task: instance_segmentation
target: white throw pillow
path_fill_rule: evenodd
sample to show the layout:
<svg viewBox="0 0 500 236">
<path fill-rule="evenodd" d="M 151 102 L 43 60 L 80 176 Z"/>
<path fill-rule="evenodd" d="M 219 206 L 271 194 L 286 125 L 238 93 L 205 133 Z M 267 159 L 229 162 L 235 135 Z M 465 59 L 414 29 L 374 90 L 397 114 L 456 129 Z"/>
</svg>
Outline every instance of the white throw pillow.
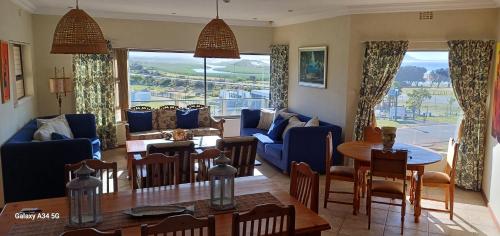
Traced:
<svg viewBox="0 0 500 236">
<path fill-rule="evenodd" d="M 50 141 L 51 139 L 51 134 L 54 132 L 56 132 L 53 127 L 47 124 L 44 124 L 34 132 L 33 139 L 39 141 Z"/>
<path fill-rule="evenodd" d="M 74 138 L 73 134 L 65 117 L 65 115 L 60 115 L 60 116 L 50 119 L 37 119 L 37 125 L 39 129 L 42 125 L 47 124 L 53 128 L 54 129 L 56 133 L 63 135 L 70 138 Z"/>
<path fill-rule="evenodd" d="M 288 120 L 288 124 L 284 130 L 282 134 L 282 139 L 284 139 L 286 134 L 288 130 L 294 127 L 305 127 L 303 126 L 307 123 L 305 122 L 301 122 L 297 117 L 293 116 Z"/>
<path fill-rule="evenodd" d="M 318 127 L 319 125 L 319 121 L 318 117 L 314 117 L 308 121 L 305 125 L 305 127 Z"/>
<path fill-rule="evenodd" d="M 274 120 L 275 112 L 274 110 L 266 109 L 261 109 L 260 119 L 258 124 L 257 128 L 264 130 L 269 130 Z"/>
</svg>

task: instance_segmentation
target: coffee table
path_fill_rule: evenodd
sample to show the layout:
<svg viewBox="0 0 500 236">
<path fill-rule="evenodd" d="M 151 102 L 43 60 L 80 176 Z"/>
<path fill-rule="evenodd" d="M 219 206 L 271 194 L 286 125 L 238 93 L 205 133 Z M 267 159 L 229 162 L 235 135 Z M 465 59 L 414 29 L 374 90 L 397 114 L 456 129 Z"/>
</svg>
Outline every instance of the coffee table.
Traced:
<svg viewBox="0 0 500 236">
<path fill-rule="evenodd" d="M 135 158 L 141 158 L 146 155 L 148 145 L 151 144 L 172 143 L 177 141 L 162 139 L 150 139 L 148 140 L 130 140 L 126 141 L 127 161 L 127 168 L 129 175 L 129 179 L 132 172 L 132 160 Z M 216 142 L 221 138 L 218 136 L 198 136 L 189 141 L 191 141 L 194 143 L 196 152 L 197 151 L 216 147 Z"/>
</svg>

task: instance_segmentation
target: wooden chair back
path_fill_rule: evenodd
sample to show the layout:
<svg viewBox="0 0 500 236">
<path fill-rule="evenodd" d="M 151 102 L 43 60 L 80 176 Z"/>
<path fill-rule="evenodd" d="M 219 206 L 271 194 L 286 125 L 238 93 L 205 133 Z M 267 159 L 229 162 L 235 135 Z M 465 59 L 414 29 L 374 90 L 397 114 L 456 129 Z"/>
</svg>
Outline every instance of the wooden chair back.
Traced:
<svg viewBox="0 0 500 236">
<path fill-rule="evenodd" d="M 382 143 L 382 130 L 378 127 L 377 127 L 368 126 L 364 128 L 363 133 L 363 140 L 366 142 L 378 143 Z"/>
<path fill-rule="evenodd" d="M 451 179 L 454 179 L 455 175 L 456 164 L 458 157 L 458 148 L 459 146 L 457 142 L 452 138 L 450 138 L 449 141 L 448 145 L 447 158 L 447 162 L 445 168 L 445 173 L 449 175 Z"/>
<path fill-rule="evenodd" d="M 120 236 L 122 235 L 120 230 L 116 230 L 112 232 L 104 232 L 97 230 L 93 228 L 82 228 L 84 229 L 79 229 L 67 231 L 60 234 L 60 236 Z"/>
<path fill-rule="evenodd" d="M 190 141 L 174 141 L 176 142 L 169 143 L 149 144 L 147 147 L 147 155 L 155 153 L 159 153 L 163 154 L 167 156 L 178 156 L 179 160 L 178 171 L 180 175 L 180 179 L 181 183 L 186 183 L 190 182 L 190 171 L 189 160 L 190 156 L 194 151 L 194 143 Z"/>
<path fill-rule="evenodd" d="M 205 181 L 209 181 L 208 174 L 208 169 L 214 165 L 214 159 L 220 155 L 221 151 L 217 149 L 207 149 L 200 153 L 192 153 L 190 157 L 190 177 L 191 183 Z"/>
<path fill-rule="evenodd" d="M 167 156 L 160 153 L 148 154 L 145 158 L 139 159 L 132 159 L 132 169 L 134 173 L 132 173 L 133 189 L 138 189 L 156 187 L 176 185 L 179 184 L 180 180 L 178 169 L 179 161 L 179 156 Z"/>
<path fill-rule="evenodd" d="M 191 104 L 186 106 L 188 107 L 186 108 L 191 109 L 198 109 L 208 107 L 202 104 Z"/>
<path fill-rule="evenodd" d="M 235 137 L 219 139 L 216 144 L 217 148 L 222 151 L 229 153 L 228 157 L 232 160 L 230 164 L 238 170 L 236 177 L 253 176 L 254 172 L 254 168 L 258 142 L 256 138 L 252 136 L 253 137 Z"/>
<path fill-rule="evenodd" d="M 118 171 L 116 162 L 104 162 L 100 160 L 94 159 L 89 159 L 77 163 L 71 164 L 66 164 L 64 168 L 65 170 L 65 182 L 67 183 L 76 177 L 74 172 L 80 168 L 84 162 L 91 168 L 95 170 L 94 176 L 98 178 L 102 181 L 103 185 L 103 193 L 118 192 L 118 178 L 117 173 Z"/>
<path fill-rule="evenodd" d="M 406 181 L 407 167 L 407 150 L 383 150 L 371 149 L 371 159 L 370 174 L 372 177 L 375 176 L 393 178 L 402 179 Z"/>
<path fill-rule="evenodd" d="M 299 163 L 298 164 L 294 160 L 291 164 L 290 181 L 290 195 L 300 201 L 303 205 L 307 206 L 312 210 L 318 214 L 319 196 L 319 174 L 311 169 L 309 165 L 303 162 Z"/>
<path fill-rule="evenodd" d="M 214 216 L 210 215 L 206 219 L 200 218 L 196 218 L 191 215 L 183 214 L 184 215 L 172 216 L 168 217 L 156 224 L 152 225 L 147 225 L 145 224 L 141 225 L 141 236 L 157 235 L 161 235 L 168 236 L 166 235 L 177 236 L 177 234 L 184 236 L 186 235 L 193 236 L 215 236 L 215 221 Z"/>
<path fill-rule="evenodd" d="M 232 236 L 259 236 L 263 235 L 276 236 L 293 236 L 295 233 L 295 210 L 293 205 L 281 207 L 274 204 L 262 204 L 264 205 L 259 205 L 247 213 L 233 213 Z"/>
<path fill-rule="evenodd" d="M 179 108 L 179 106 L 175 105 L 163 105 L 158 108 L 161 110 L 175 110 Z"/>
<path fill-rule="evenodd" d="M 333 161 L 333 137 L 331 132 L 328 132 L 325 142 L 326 146 L 325 165 L 325 172 L 326 178 L 330 178 L 330 169 L 332 165 Z"/>
</svg>

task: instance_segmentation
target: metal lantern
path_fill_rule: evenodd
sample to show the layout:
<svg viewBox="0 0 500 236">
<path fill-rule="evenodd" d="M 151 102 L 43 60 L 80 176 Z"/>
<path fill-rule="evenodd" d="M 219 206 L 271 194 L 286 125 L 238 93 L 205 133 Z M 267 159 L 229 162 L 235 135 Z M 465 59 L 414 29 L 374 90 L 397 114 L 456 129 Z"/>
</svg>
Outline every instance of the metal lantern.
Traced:
<svg viewBox="0 0 500 236">
<path fill-rule="evenodd" d="M 90 175 L 95 171 L 90 168 L 84 163 L 75 173 L 77 177 L 72 180 L 66 185 L 68 192 L 70 214 L 69 215 L 69 226 L 74 227 L 89 227 L 94 226 L 102 221 L 101 204 L 102 182 L 97 178 Z"/>
<path fill-rule="evenodd" d="M 234 192 L 234 181 L 237 170 L 232 166 L 228 164 L 232 161 L 222 153 L 214 160 L 215 166 L 208 170 L 208 174 L 210 181 L 210 207 L 215 210 L 226 210 L 231 209 L 235 207 Z"/>
</svg>

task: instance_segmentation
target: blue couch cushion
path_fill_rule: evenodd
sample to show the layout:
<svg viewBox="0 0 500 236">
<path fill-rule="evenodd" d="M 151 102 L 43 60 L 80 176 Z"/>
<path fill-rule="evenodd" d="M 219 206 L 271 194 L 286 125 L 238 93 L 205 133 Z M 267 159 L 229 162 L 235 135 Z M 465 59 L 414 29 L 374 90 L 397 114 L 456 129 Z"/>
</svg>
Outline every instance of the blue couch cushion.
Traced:
<svg viewBox="0 0 500 236">
<path fill-rule="evenodd" d="M 31 142 L 33 139 L 33 135 L 37 129 L 37 126 L 36 119 L 34 119 L 29 122 L 11 137 L 6 143 L 18 143 Z"/>
<path fill-rule="evenodd" d="M 240 136 L 252 136 L 254 134 L 258 133 L 267 135 L 267 133 L 268 131 L 256 128 L 242 128 L 240 131 Z"/>
<path fill-rule="evenodd" d="M 68 137 L 62 134 L 61 134 L 54 132 L 52 133 L 51 134 L 51 140 L 67 140 L 72 139 Z"/>
<path fill-rule="evenodd" d="M 265 147 L 265 153 L 270 157 L 277 160 L 281 160 L 282 158 L 282 156 L 283 144 L 266 144 Z"/>
<path fill-rule="evenodd" d="M 281 137 L 283 132 L 288 124 L 288 119 L 284 119 L 282 116 L 278 116 L 274 121 L 269 130 L 268 133 L 269 138 L 270 138 L 274 140 L 279 140 Z"/>
<path fill-rule="evenodd" d="M 152 130 L 152 112 L 150 111 L 127 111 L 128 122 L 129 124 L 130 132 L 139 132 Z"/>
<path fill-rule="evenodd" d="M 74 136 L 74 138 L 93 138 L 97 137 L 95 116 L 92 114 L 66 114 L 65 116 L 68 123 Z M 86 127 L 84 128 L 81 127 Z"/>
<path fill-rule="evenodd" d="M 242 129 L 245 128 L 256 128 L 258 125 L 260 118 L 260 110 L 255 110 L 243 109 L 241 112 L 241 125 L 240 125 Z"/>
<path fill-rule="evenodd" d="M 197 109 L 178 109 L 176 112 L 177 124 L 177 128 L 188 129 L 198 128 L 199 127 L 198 122 L 199 110 Z"/>
</svg>

